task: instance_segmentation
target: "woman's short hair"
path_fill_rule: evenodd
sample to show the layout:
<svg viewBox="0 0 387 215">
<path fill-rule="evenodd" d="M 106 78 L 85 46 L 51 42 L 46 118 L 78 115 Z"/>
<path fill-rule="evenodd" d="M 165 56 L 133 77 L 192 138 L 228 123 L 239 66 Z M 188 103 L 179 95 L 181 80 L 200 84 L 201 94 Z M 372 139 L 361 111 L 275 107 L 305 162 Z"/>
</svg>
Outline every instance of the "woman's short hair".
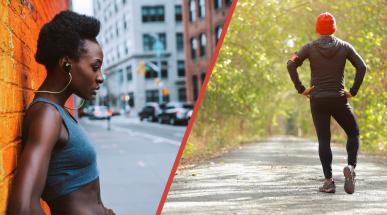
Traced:
<svg viewBox="0 0 387 215">
<path fill-rule="evenodd" d="M 91 40 L 97 42 L 96 38 L 100 30 L 100 23 L 96 18 L 80 14 L 70 11 L 62 11 L 54 17 L 51 21 L 47 23 L 41 28 L 37 44 L 37 50 L 35 56 L 35 60 L 39 63 L 44 65 L 48 72 L 54 69 L 60 58 L 67 56 L 71 59 L 78 60 L 84 49 L 84 43 L 85 39 Z"/>
</svg>

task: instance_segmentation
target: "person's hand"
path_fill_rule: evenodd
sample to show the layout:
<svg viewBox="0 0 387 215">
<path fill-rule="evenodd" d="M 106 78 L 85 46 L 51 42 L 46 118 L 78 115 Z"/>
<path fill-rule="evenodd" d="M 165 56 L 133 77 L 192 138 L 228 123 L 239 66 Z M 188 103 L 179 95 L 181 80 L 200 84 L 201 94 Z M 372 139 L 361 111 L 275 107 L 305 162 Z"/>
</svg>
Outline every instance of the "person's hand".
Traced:
<svg viewBox="0 0 387 215">
<path fill-rule="evenodd" d="M 351 98 L 352 96 L 352 94 L 348 91 L 344 90 L 344 95 L 345 93 L 346 98 Z"/>
<path fill-rule="evenodd" d="M 105 207 L 105 215 L 116 215 L 114 211 L 111 209 Z"/>
<path fill-rule="evenodd" d="M 310 94 L 311 92 L 314 88 L 314 86 L 310 87 L 304 90 L 305 91 L 301 94 L 303 95 L 309 98 L 310 98 Z"/>
</svg>

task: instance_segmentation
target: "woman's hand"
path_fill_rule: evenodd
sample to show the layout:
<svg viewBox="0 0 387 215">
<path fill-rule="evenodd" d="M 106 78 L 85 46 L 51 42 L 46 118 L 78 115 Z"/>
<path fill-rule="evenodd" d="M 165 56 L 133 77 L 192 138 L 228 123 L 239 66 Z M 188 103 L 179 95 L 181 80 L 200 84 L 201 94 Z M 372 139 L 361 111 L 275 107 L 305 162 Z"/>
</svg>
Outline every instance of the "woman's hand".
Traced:
<svg viewBox="0 0 387 215">
<path fill-rule="evenodd" d="M 310 94 L 311 92 L 314 88 L 314 86 L 310 87 L 304 90 L 305 91 L 301 94 L 303 95 L 309 98 L 310 98 Z"/>
<path fill-rule="evenodd" d="M 348 91 L 344 90 L 344 95 L 345 93 L 346 98 L 351 98 L 352 96 L 352 94 Z"/>
</svg>

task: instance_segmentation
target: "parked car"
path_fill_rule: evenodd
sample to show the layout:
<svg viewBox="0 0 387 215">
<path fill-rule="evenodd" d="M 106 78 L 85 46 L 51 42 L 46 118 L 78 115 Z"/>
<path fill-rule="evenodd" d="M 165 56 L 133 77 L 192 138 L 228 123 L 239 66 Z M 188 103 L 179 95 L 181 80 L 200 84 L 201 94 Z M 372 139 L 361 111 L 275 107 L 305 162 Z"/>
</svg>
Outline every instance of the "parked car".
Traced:
<svg viewBox="0 0 387 215">
<path fill-rule="evenodd" d="M 188 122 L 190 120 L 193 112 L 193 108 L 191 111 L 190 109 L 187 113 Z"/>
<path fill-rule="evenodd" d="M 146 118 L 149 122 L 150 121 L 154 122 L 158 120 L 158 116 L 166 106 L 165 104 L 161 104 L 154 102 L 148 102 L 150 103 L 146 103 L 146 104 L 143 108 L 138 114 L 141 122 L 142 121 Z"/>
<path fill-rule="evenodd" d="M 87 109 L 89 108 L 82 108 L 78 109 L 78 116 L 81 117 L 89 116 L 89 113 L 87 112 L 88 110 Z"/>
<path fill-rule="evenodd" d="M 96 119 L 98 120 L 103 119 L 107 119 L 111 117 L 112 116 L 112 112 L 108 110 L 107 106 L 90 106 L 88 110 L 89 114 L 89 119 Z"/>
<path fill-rule="evenodd" d="M 110 107 L 109 110 L 110 112 L 111 110 L 112 116 L 116 116 L 121 115 L 120 109 L 116 107 Z"/>
<path fill-rule="evenodd" d="M 187 124 L 189 120 L 190 116 L 188 115 L 189 111 L 193 110 L 193 106 L 192 104 L 177 102 L 169 102 L 166 107 L 158 116 L 158 122 L 161 123 L 166 123 L 174 125 L 180 123 L 182 123 Z"/>
</svg>

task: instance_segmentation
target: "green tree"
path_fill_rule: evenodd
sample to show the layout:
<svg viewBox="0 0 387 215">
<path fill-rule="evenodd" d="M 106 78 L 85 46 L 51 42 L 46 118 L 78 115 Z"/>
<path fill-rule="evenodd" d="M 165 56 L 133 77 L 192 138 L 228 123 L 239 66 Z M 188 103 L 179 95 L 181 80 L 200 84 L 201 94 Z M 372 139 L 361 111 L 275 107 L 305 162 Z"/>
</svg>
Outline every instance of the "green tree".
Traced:
<svg viewBox="0 0 387 215">
<path fill-rule="evenodd" d="M 260 1 L 240 0 L 235 10 L 215 67 L 208 85 L 193 128 L 187 144 L 189 149 L 185 152 L 184 157 L 197 156 L 201 154 L 213 154 L 224 148 L 232 147 L 246 141 L 278 134 L 286 134 L 301 135 L 307 137 L 315 137 L 315 132 L 310 113 L 309 100 L 302 96 L 298 95 L 294 88 L 286 69 L 286 63 L 291 54 L 297 51 L 303 45 L 317 38 L 315 31 L 315 20 L 317 15 L 323 12 L 328 11 L 336 16 L 337 26 L 336 36 L 351 43 L 365 60 L 368 68 L 364 81 L 357 96 L 350 101 L 358 118 L 361 134 L 362 149 L 377 152 L 386 152 L 387 121 L 385 118 L 387 113 L 386 70 L 386 41 L 385 37 L 386 17 L 385 0 L 356 1 L 290 0 L 264 0 Z M 298 69 L 302 81 L 306 86 L 310 81 L 310 73 L 309 64 L 306 60 L 303 66 Z M 349 88 L 353 82 L 355 74 L 355 70 L 349 62 L 345 70 L 346 87 Z M 335 140 L 342 141 L 347 137 L 335 123 L 333 127 Z"/>
</svg>

